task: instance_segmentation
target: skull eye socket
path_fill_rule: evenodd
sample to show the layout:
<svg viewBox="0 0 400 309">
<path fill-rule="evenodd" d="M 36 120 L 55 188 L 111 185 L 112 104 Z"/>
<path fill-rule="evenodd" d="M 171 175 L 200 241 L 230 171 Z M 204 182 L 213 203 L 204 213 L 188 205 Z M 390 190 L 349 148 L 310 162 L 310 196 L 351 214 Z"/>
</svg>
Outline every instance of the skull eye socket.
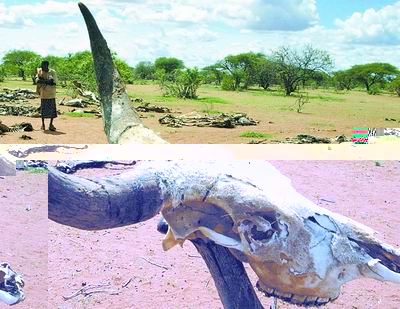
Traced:
<svg viewBox="0 0 400 309">
<path fill-rule="evenodd" d="M 275 232 L 272 230 L 271 229 L 266 231 L 259 231 L 255 225 L 254 225 L 251 230 L 251 236 L 254 240 L 259 241 L 267 241 L 272 238 L 272 237 Z"/>
</svg>

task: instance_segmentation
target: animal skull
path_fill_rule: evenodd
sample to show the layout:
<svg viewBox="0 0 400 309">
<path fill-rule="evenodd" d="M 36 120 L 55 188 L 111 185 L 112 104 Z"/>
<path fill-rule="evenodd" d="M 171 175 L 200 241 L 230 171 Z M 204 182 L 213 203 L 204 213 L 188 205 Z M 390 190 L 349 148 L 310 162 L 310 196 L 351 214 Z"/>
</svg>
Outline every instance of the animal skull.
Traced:
<svg viewBox="0 0 400 309">
<path fill-rule="evenodd" d="M 9 305 L 13 305 L 23 301 L 25 297 L 22 289 L 24 286 L 24 281 L 21 275 L 14 272 L 9 264 L 4 262 L 5 263 L 0 263 L 0 300 Z"/>
<path fill-rule="evenodd" d="M 291 186 L 290 181 L 271 165 L 257 164 L 242 163 L 242 168 L 212 177 L 208 186 L 202 187 L 190 186 L 190 179 L 180 187 L 162 209 L 162 213 L 169 226 L 169 230 L 163 242 L 164 249 L 168 250 L 176 244 L 182 244 L 184 240 L 199 238 L 207 239 L 230 249 L 237 258 L 244 262 L 248 262 L 259 278 L 257 287 L 268 296 L 275 296 L 293 304 L 304 305 L 323 305 L 337 298 L 344 283 L 362 277 L 367 277 L 379 280 L 400 283 L 400 251 L 377 240 L 370 229 L 352 220 L 319 207 L 301 195 Z M 261 166 L 269 172 L 260 174 Z M 251 174 L 250 182 L 245 178 Z"/>
<path fill-rule="evenodd" d="M 318 206 L 297 192 L 291 185 L 291 181 L 266 161 L 227 161 L 139 161 L 131 171 L 116 176 L 93 180 L 67 175 L 49 167 L 49 218 L 57 222 L 78 228 L 92 230 L 125 226 L 146 220 L 161 212 L 169 226 L 163 245 L 165 251 L 189 239 L 201 238 L 207 241 L 212 241 L 229 249 L 240 261 L 249 263 L 259 278 L 257 287 L 268 296 L 274 296 L 294 304 L 306 305 L 322 305 L 337 298 L 344 283 L 362 277 L 400 283 L 400 251 L 378 240 L 371 229 L 352 220 Z"/>
</svg>

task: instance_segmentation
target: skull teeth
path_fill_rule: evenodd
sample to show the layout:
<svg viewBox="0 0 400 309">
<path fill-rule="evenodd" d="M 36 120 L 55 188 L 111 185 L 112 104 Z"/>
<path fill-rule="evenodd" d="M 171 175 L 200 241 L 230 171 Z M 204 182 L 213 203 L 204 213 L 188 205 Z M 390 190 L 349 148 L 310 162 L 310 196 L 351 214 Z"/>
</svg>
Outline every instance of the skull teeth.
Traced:
<svg viewBox="0 0 400 309">
<path fill-rule="evenodd" d="M 280 299 L 286 302 L 297 305 L 306 307 L 315 306 L 322 306 L 326 304 L 335 300 L 336 298 L 333 299 L 331 298 L 314 297 L 310 296 L 294 295 L 295 294 L 281 292 L 275 289 L 267 287 L 263 287 L 262 288 L 258 281 L 256 287 L 268 297 L 275 297 Z"/>
</svg>

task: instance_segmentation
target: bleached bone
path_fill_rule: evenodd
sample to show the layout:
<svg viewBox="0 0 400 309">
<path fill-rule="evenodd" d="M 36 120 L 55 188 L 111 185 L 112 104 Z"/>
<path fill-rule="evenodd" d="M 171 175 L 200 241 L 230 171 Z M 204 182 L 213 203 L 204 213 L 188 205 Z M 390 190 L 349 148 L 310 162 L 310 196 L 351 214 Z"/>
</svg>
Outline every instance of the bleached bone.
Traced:
<svg viewBox="0 0 400 309">
<path fill-rule="evenodd" d="M 302 305 L 322 305 L 337 298 L 344 283 L 362 277 L 366 277 L 384 281 L 397 281 L 400 270 L 400 251 L 378 240 L 371 229 L 348 218 L 332 212 L 318 206 L 297 192 L 291 185 L 291 181 L 270 164 L 263 161 L 214 161 L 210 162 L 194 161 L 141 161 L 131 170 L 120 175 L 92 180 L 66 175 L 49 168 L 49 218 L 60 223 L 83 229 L 103 229 L 129 225 L 146 220 L 161 212 L 169 226 L 167 249 L 188 239 L 201 239 L 205 241 L 213 241 L 228 248 L 240 261 L 249 263 L 259 278 L 257 286 L 267 295 L 277 297 L 289 302 Z M 379 258 L 379 264 L 370 261 Z"/>
<path fill-rule="evenodd" d="M 374 278 L 375 279 L 383 281 L 390 281 L 396 283 L 400 283 L 400 273 L 397 273 L 392 271 L 383 265 L 379 259 L 371 259 L 367 264 L 372 274 L 368 274 L 369 276 Z"/>
<path fill-rule="evenodd" d="M 0 300 L 5 303 L 9 305 L 13 305 L 19 303 L 25 299 L 24 293 L 22 289 L 24 286 L 24 281 L 21 275 L 14 272 L 9 264 L 5 262 L 0 263 Z"/>
<path fill-rule="evenodd" d="M 166 142 L 154 132 L 146 127 L 140 119 L 138 114 L 129 106 L 130 101 L 125 86 L 115 65 L 113 62 L 111 53 L 105 40 L 98 27 L 94 18 L 88 9 L 83 3 L 79 3 L 78 5 L 85 20 L 89 35 L 95 70 L 101 105 L 104 124 L 104 129 L 110 144 L 136 143 L 141 144 L 165 144 Z"/>
</svg>

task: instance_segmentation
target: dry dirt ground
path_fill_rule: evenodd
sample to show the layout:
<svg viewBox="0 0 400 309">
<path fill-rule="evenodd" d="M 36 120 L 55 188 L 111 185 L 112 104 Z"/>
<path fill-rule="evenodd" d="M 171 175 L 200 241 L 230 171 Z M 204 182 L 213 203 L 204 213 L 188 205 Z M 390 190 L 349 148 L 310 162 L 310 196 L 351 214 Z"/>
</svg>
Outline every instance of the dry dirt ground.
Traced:
<svg viewBox="0 0 400 309">
<path fill-rule="evenodd" d="M 319 90 L 310 92 L 315 97 L 303 113 L 299 114 L 289 110 L 297 99 L 293 97 L 272 96 L 270 92 L 262 92 L 254 90 L 246 92 L 231 92 L 223 91 L 207 86 L 200 88 L 199 93 L 199 100 L 188 100 L 165 98 L 157 85 L 128 85 L 127 89 L 130 95 L 139 98 L 143 98 L 147 102 L 168 107 L 175 113 L 183 114 L 195 111 L 214 110 L 225 113 L 244 112 L 250 117 L 260 121 L 259 125 L 247 127 L 239 126 L 233 129 L 188 127 L 178 128 L 172 128 L 159 124 L 158 119 L 165 114 L 147 113 L 140 113 L 144 124 L 161 135 L 164 139 L 173 144 L 247 144 L 253 140 L 260 141 L 264 138 L 248 138 L 239 136 L 247 131 L 272 135 L 271 140 L 283 140 L 287 137 L 294 137 L 298 134 L 309 134 L 315 136 L 332 138 L 343 134 L 351 138 L 351 128 L 356 127 L 397 127 L 399 122 L 386 122 L 385 117 L 394 118 L 400 122 L 400 111 L 399 98 L 387 95 L 373 96 L 357 91 L 346 94 L 336 94 Z M 7 126 L 23 122 L 32 122 L 35 132 L 19 132 L 0 135 L 0 143 L 7 144 L 21 143 L 48 144 L 62 143 L 67 144 L 82 144 L 86 143 L 99 144 L 108 143 L 104 133 L 102 118 L 78 118 L 61 115 L 54 121 L 58 132 L 40 131 L 41 120 L 37 118 L 10 116 L 0 116 L 0 120 Z M 34 89 L 32 85 L 15 81 L 8 86 L 12 88 L 19 87 Z M 64 89 L 59 87 L 57 97 L 58 103 L 63 97 L 68 98 Z M 58 109 L 62 112 L 70 112 L 73 108 L 58 105 Z M 29 105 L 40 106 L 40 99 L 29 100 Z M 30 136 L 33 140 L 23 140 L 19 138 L 24 134 Z M 87 109 L 94 109 L 90 105 Z"/>
<path fill-rule="evenodd" d="M 190 243 L 185 243 L 183 248 L 176 247 L 165 253 L 160 246 L 163 236 L 156 231 L 157 217 L 144 223 L 116 229 L 93 232 L 83 231 L 63 226 L 49 221 L 49 308 L 69 309 L 76 308 L 138 308 L 175 309 L 222 308 L 212 279 L 203 261 Z M 292 179 L 294 187 L 301 193 L 321 206 L 340 213 L 367 225 L 378 231 L 381 239 L 397 247 L 400 247 L 400 201 L 398 191 L 400 180 L 400 163 L 396 161 L 383 161 L 379 163 L 372 161 L 271 161 L 281 172 Z M 343 287 L 341 297 L 334 303 L 325 307 L 330 309 L 349 308 L 375 308 L 398 309 L 400 301 L 400 290 L 399 285 L 368 280 L 350 282 Z M 68 296 L 79 290 L 83 285 L 95 284 L 109 283 L 108 293 L 102 292 L 85 296 L 81 295 L 69 300 L 64 300 L 62 296 Z M 115 165 L 112 169 L 98 169 L 79 171 L 77 176 L 92 177 L 116 174 L 121 172 Z M 268 309 L 271 300 L 259 294 L 262 303 Z M 246 267 L 254 284 L 256 278 L 250 267 Z M 279 302 L 281 308 L 296 308 Z M 327 199 L 335 203 L 324 202 L 320 199 Z"/>
<path fill-rule="evenodd" d="M 19 309 L 42 309 L 47 308 L 47 235 L 48 228 L 47 209 L 47 174 L 33 174 L 25 172 L 17 172 L 17 176 L 4 177 L 0 177 L 0 220 L 2 243 L 2 248 L 0 256 L 1 262 L 5 261 L 9 263 L 14 270 L 22 274 L 25 280 L 25 285 L 24 290 L 26 299 L 12 308 Z M 1 309 L 10 307 L 0 302 Z"/>
</svg>

